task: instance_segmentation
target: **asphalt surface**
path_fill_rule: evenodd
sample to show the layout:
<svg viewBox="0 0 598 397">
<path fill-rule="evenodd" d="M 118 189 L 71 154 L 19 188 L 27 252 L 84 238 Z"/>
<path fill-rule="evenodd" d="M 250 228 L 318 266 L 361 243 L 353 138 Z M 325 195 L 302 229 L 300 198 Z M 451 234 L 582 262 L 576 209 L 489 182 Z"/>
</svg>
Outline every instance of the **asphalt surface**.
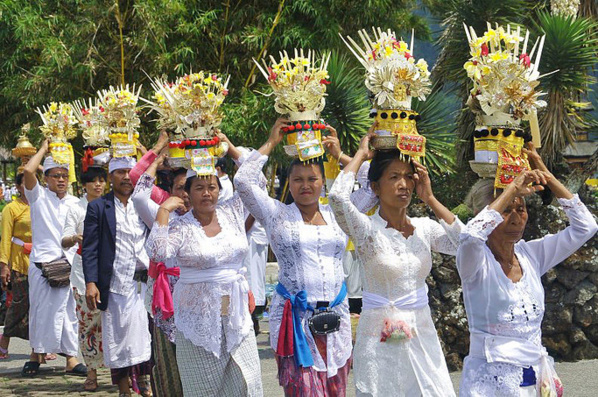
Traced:
<svg viewBox="0 0 598 397">
<path fill-rule="evenodd" d="M 82 391 L 84 378 L 80 378 L 64 375 L 64 359 L 60 357 L 55 361 L 51 361 L 46 365 L 42 365 L 40 373 L 36 379 L 21 378 L 20 372 L 24 362 L 28 360 L 30 349 L 28 342 L 18 339 L 12 339 L 10 345 L 10 357 L 6 360 L 0 360 L 0 396 L 60 396 L 64 395 L 79 396 L 111 396 L 116 394 L 116 387 L 110 385 L 110 376 L 108 370 L 99 370 L 99 390 L 94 393 L 86 393 Z M 564 362 L 556 363 L 556 370 L 563 382 L 566 396 L 593 397 L 598 396 L 598 360 L 586 360 L 577 362 Z M 264 390 L 264 397 L 282 397 L 283 393 L 276 378 L 277 372 L 276 365 L 273 353 L 269 346 L 268 333 L 258 335 L 258 347 L 261 365 Z M 454 371 L 450 374 L 457 392 L 461 373 Z M 355 396 L 352 375 L 347 397 Z M 267 323 L 262 321 L 262 328 L 267 330 Z"/>
</svg>

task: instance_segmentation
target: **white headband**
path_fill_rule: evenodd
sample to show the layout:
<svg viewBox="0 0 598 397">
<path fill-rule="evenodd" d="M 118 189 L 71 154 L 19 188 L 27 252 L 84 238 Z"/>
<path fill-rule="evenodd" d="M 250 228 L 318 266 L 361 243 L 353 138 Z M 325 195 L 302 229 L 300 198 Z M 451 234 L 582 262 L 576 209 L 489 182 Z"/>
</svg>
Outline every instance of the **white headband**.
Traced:
<svg viewBox="0 0 598 397">
<path fill-rule="evenodd" d="M 59 164 L 54 161 L 53 157 L 49 156 L 47 157 L 46 157 L 43 163 L 43 171 L 44 173 L 49 170 L 56 168 L 62 168 L 67 170 L 69 169 L 69 165 L 68 163 L 64 164 Z"/>
<path fill-rule="evenodd" d="M 119 157 L 115 158 L 112 158 L 109 163 L 109 173 L 113 173 L 111 172 L 122 169 L 131 169 L 136 165 L 136 161 L 135 158 L 131 157 Z"/>
</svg>

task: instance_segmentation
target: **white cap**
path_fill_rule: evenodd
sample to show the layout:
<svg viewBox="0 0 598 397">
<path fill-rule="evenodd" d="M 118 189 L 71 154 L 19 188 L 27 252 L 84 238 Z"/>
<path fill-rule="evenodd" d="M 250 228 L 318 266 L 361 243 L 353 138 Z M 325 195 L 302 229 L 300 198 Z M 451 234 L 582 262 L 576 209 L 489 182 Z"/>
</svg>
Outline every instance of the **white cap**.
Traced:
<svg viewBox="0 0 598 397">
<path fill-rule="evenodd" d="M 111 172 L 122 169 L 131 169 L 136 165 L 136 161 L 135 158 L 131 157 L 115 157 L 117 158 L 112 158 L 109 163 L 109 173 L 113 173 Z"/>
<path fill-rule="evenodd" d="M 68 163 L 64 164 L 60 164 L 55 162 L 53 158 L 54 157 L 49 156 L 47 157 L 46 157 L 43 163 L 43 171 L 44 173 L 49 170 L 56 168 L 62 168 L 67 170 L 69 169 L 69 165 Z"/>
</svg>

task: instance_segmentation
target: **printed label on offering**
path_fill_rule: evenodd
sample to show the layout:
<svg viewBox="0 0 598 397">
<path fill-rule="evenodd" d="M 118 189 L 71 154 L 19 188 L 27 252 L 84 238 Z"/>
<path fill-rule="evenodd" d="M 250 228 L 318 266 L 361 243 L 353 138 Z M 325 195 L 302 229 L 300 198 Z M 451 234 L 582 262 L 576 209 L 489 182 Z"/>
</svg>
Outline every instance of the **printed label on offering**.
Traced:
<svg viewBox="0 0 598 397">
<path fill-rule="evenodd" d="M 301 161 L 305 161 L 325 155 L 324 154 L 324 150 L 319 140 L 318 139 L 307 142 L 300 142 L 296 143 L 297 150 L 299 157 Z"/>
<path fill-rule="evenodd" d="M 187 157 L 190 157 L 191 163 L 191 168 L 196 172 L 198 176 L 202 176 L 213 175 L 216 173 L 215 168 L 215 164 L 214 157 L 210 153 L 210 152 L 206 147 L 201 149 L 193 149 L 187 151 Z"/>
<path fill-rule="evenodd" d="M 397 136 L 397 147 L 402 153 L 402 154 L 414 157 L 425 157 L 425 146 L 426 138 L 420 135 L 413 135 L 401 134 Z"/>
</svg>

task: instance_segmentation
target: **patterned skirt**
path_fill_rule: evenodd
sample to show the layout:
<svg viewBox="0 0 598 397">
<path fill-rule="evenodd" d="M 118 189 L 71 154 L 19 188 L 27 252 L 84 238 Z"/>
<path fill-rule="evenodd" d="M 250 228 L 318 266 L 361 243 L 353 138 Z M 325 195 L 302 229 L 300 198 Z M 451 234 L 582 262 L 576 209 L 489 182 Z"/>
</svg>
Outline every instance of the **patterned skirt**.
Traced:
<svg viewBox="0 0 598 397">
<path fill-rule="evenodd" d="M 97 309 L 90 312 L 86 302 L 85 296 L 78 293 L 76 288 L 73 288 L 73 291 L 76 303 L 76 310 L 79 328 L 79 344 L 81 353 L 88 368 L 93 370 L 104 367 L 104 361 L 102 345 L 101 311 Z"/>
<path fill-rule="evenodd" d="M 196 346 L 178 330 L 176 337 L 176 356 L 182 384 L 185 397 L 234 396 L 238 397 L 249 396 L 263 396 L 260 365 L 257 347 L 257 343 L 252 329 L 247 336 L 230 354 L 226 350 L 226 338 L 222 327 L 221 351 L 219 359 L 212 353 L 201 347 Z M 228 323 L 228 316 L 222 316 L 223 323 Z"/>
<path fill-rule="evenodd" d="M 6 313 L 4 329 L 4 335 L 7 337 L 16 337 L 27 340 L 29 339 L 29 323 L 28 319 L 29 307 L 29 289 L 28 276 L 12 270 L 11 272 L 12 294 L 13 295 L 11 304 L 8 308 Z"/>
<path fill-rule="evenodd" d="M 305 368 L 296 366 L 293 356 L 282 356 L 275 354 L 278 370 L 279 383 L 283 388 L 286 397 L 345 397 L 346 391 L 351 364 L 351 359 L 348 360 L 343 367 L 339 368 L 337 374 L 332 377 L 328 377 L 326 371 L 317 371 L 312 367 Z M 319 352 L 326 362 L 327 350 L 326 336 L 313 335 Z"/>
<path fill-rule="evenodd" d="M 176 345 L 170 341 L 161 329 L 154 325 L 152 334 L 153 338 L 152 342 L 153 346 L 154 367 L 152 371 L 153 379 L 157 395 L 163 397 L 174 397 L 183 396 L 183 390 L 176 360 Z"/>
</svg>

